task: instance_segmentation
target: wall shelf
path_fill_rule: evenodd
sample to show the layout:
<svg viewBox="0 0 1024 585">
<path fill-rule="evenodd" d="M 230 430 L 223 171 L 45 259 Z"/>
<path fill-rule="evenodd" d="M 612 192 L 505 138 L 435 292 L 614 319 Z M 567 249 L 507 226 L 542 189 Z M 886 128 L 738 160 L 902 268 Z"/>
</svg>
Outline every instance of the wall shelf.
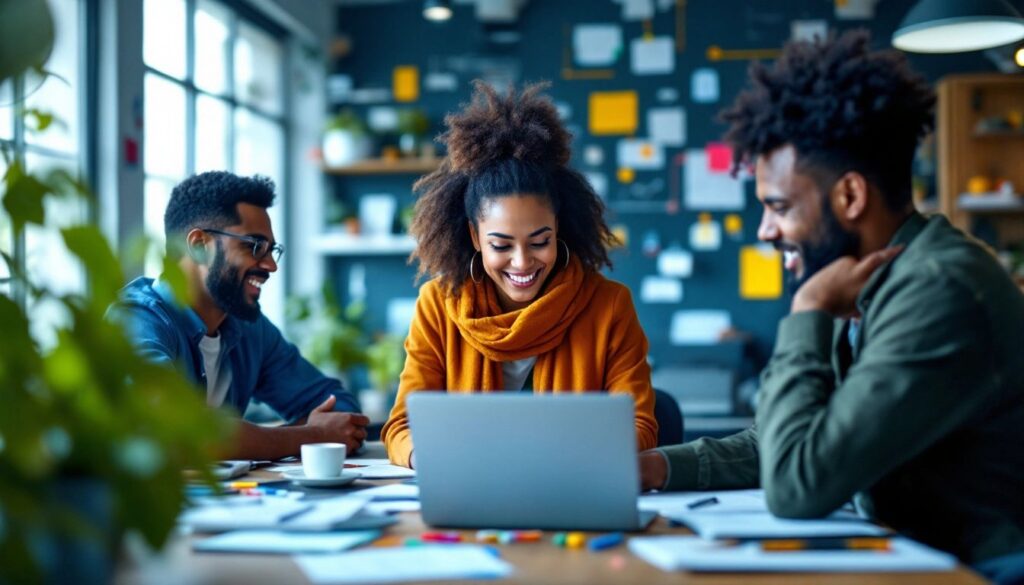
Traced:
<svg viewBox="0 0 1024 585">
<path fill-rule="evenodd" d="M 992 193 L 976 195 L 972 194 L 962 194 L 958 197 L 957 204 L 957 208 L 962 211 L 981 213 L 1024 212 L 1024 198 L 1016 195 L 1006 196 Z"/>
<path fill-rule="evenodd" d="M 394 234 L 369 236 L 363 235 L 356 235 L 340 232 L 326 232 L 315 237 L 312 246 L 313 250 L 326 256 L 402 256 L 407 255 L 415 249 L 415 241 L 411 236 Z"/>
<path fill-rule="evenodd" d="M 439 168 L 442 158 L 416 158 L 389 160 L 383 159 L 367 159 L 354 164 L 341 167 L 323 167 L 323 173 L 346 176 L 351 175 L 417 174 L 427 174 Z"/>
</svg>

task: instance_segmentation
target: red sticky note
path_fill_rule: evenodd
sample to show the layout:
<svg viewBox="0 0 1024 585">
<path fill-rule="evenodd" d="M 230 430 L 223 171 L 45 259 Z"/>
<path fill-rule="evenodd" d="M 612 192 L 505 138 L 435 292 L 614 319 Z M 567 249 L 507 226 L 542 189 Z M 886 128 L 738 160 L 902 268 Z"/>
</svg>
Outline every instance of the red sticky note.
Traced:
<svg viewBox="0 0 1024 585">
<path fill-rule="evenodd" d="M 726 144 L 718 142 L 712 142 L 707 144 L 706 149 L 706 153 L 708 164 L 708 171 L 721 173 L 730 171 L 732 160 L 732 149 Z"/>
</svg>

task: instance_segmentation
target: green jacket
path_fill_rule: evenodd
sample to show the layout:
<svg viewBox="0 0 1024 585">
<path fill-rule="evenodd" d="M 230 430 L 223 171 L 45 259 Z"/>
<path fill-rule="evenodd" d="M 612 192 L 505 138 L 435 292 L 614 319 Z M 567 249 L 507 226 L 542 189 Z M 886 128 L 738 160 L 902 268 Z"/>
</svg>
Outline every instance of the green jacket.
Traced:
<svg viewBox="0 0 1024 585">
<path fill-rule="evenodd" d="M 905 244 L 904 252 L 873 275 L 856 301 L 862 317 L 853 345 L 849 341 L 848 324 L 817 311 L 792 314 L 781 321 L 774 353 L 764 373 L 755 427 L 729 437 L 664 448 L 670 467 L 667 490 L 757 487 L 759 479 L 772 512 L 783 517 L 807 518 L 824 516 L 852 498 L 867 515 L 931 546 L 951 552 L 970 564 L 1024 549 L 1024 297 L 992 256 L 941 217 L 925 218 L 914 213 L 896 233 L 891 244 Z"/>
</svg>

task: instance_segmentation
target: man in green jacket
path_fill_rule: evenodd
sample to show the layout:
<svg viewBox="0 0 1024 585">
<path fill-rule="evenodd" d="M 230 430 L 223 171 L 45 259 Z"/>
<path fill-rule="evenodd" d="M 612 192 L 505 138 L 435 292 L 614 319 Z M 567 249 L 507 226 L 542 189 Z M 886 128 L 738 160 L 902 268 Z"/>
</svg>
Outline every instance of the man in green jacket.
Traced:
<svg viewBox="0 0 1024 585">
<path fill-rule="evenodd" d="M 853 32 L 827 42 L 789 44 L 772 67 L 752 67 L 752 83 L 723 114 L 737 166 L 754 163 L 757 196 L 765 208 L 757 236 L 781 250 L 796 287 L 790 314 L 780 322 L 774 353 L 764 373 L 754 428 L 720 440 L 705 439 L 641 454 L 644 489 L 688 490 L 763 487 L 771 512 L 786 518 L 823 517 L 852 499 L 865 514 L 925 543 L 950 552 L 993 575 L 1008 562 L 1024 567 L 1024 296 L 989 252 L 937 215 L 928 219 L 915 212 L 911 199 L 911 165 L 917 142 L 932 126 L 934 93 L 897 52 L 871 52 L 867 33 Z"/>
</svg>

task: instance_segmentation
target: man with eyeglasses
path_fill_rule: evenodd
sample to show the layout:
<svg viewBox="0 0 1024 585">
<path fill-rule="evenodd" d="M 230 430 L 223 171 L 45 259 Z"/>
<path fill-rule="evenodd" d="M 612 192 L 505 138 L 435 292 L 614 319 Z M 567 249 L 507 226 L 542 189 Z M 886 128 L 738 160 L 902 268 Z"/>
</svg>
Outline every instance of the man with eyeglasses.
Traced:
<svg viewBox="0 0 1024 585">
<path fill-rule="evenodd" d="M 271 428 L 242 422 L 235 444 L 229 447 L 226 457 L 246 459 L 274 459 L 298 453 L 301 444 L 326 441 L 346 443 L 350 453 L 358 449 L 366 438 L 367 417 L 361 415 L 355 398 L 336 380 L 323 375 L 283 338 L 279 330 L 261 312 L 259 302 L 262 286 L 276 269 L 285 248 L 275 242 L 268 211 L 275 197 L 273 182 L 263 177 L 241 177 L 221 171 L 194 175 L 175 187 L 164 215 L 168 257 L 177 260 L 186 277 L 190 300 L 187 306 L 176 301 L 166 281 L 138 277 L 122 289 L 120 300 L 111 310 L 111 316 L 124 323 L 140 354 L 151 360 L 175 365 L 206 390 L 207 403 L 213 407 L 229 406 L 242 413 L 252 398 L 268 404 L 290 424 Z"/>
</svg>

